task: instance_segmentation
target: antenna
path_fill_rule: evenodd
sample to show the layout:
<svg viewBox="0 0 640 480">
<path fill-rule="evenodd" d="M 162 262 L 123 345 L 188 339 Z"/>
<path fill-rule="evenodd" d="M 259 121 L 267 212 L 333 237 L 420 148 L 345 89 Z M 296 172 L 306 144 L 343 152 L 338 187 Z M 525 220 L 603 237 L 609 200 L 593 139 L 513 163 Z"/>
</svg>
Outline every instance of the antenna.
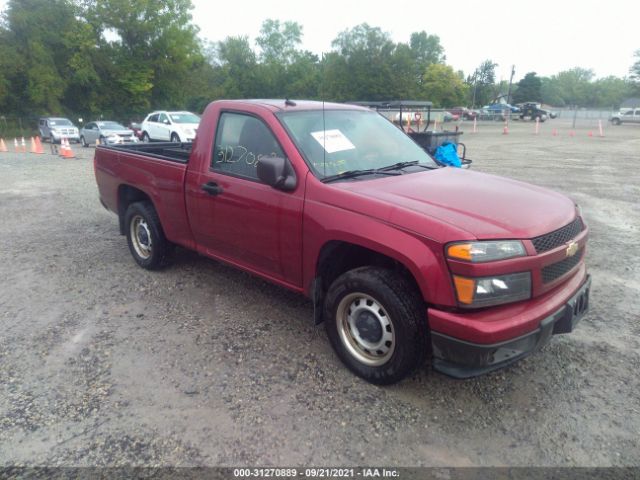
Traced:
<svg viewBox="0 0 640 480">
<path fill-rule="evenodd" d="M 326 134 L 325 111 L 325 72 L 324 51 L 322 54 L 322 73 L 321 92 L 322 108 L 323 130 L 323 176 L 327 177 L 326 176 Z"/>
</svg>

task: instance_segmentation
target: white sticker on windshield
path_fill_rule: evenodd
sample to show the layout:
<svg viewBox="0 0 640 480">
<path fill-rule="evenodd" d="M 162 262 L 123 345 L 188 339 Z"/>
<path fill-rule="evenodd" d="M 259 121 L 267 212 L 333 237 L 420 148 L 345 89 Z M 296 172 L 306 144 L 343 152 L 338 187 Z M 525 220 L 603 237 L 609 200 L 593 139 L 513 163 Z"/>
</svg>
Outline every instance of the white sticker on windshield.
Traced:
<svg viewBox="0 0 640 480">
<path fill-rule="evenodd" d="M 311 134 L 325 150 L 327 153 L 331 153 L 354 149 L 356 148 L 342 132 L 336 128 L 332 130 L 311 132 Z"/>
</svg>

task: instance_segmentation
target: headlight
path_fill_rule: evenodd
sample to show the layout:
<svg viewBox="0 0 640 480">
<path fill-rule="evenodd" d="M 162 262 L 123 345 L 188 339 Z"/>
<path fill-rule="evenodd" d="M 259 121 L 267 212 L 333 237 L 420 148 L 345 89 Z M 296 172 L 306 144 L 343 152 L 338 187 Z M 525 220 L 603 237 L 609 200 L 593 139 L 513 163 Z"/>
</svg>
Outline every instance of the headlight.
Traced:
<svg viewBox="0 0 640 480">
<path fill-rule="evenodd" d="M 459 304 L 463 307 L 468 308 L 477 308 L 509 303 L 530 298 L 531 294 L 531 276 L 530 272 L 516 273 L 491 277 L 469 278 L 456 275 L 452 275 Z"/>
<path fill-rule="evenodd" d="M 476 263 L 507 259 L 526 255 L 525 247 L 520 240 L 505 240 L 503 241 L 488 241 L 468 242 L 451 244 L 446 247 L 446 253 L 448 258 Z"/>
</svg>

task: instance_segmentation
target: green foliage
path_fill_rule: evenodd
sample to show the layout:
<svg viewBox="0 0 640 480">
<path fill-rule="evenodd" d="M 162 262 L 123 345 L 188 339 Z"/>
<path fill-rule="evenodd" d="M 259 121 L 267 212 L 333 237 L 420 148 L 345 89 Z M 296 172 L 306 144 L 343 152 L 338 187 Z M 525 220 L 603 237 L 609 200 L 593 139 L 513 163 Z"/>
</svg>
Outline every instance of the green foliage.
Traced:
<svg viewBox="0 0 640 480">
<path fill-rule="evenodd" d="M 303 29 L 297 22 L 266 19 L 256 38 L 232 37 L 210 44 L 201 43 L 192 18 L 192 0 L 9 0 L 0 22 L 0 111 L 4 114 L 33 118 L 43 114 L 76 115 L 86 118 L 110 117 L 125 122 L 133 118 L 141 119 L 151 108 L 187 108 L 201 112 L 211 100 L 222 98 L 314 98 L 337 101 L 403 99 L 428 100 L 445 107 L 464 103 L 482 105 L 491 102 L 497 94 L 506 92 L 505 85 L 496 85 L 494 61 L 486 60 L 464 82 L 462 73 L 445 64 L 445 53 L 438 36 L 423 31 L 411 33 L 408 43 L 394 42 L 387 32 L 365 23 L 343 31 L 333 41 L 332 50 L 321 57 L 302 49 Z M 570 105 L 611 107 L 640 89 L 640 53 L 639 49 L 628 80 L 612 77 L 594 80 L 591 70 L 576 68 L 543 79 L 530 72 L 516 86 L 514 101 L 539 100 L 559 106 Z M 251 47 L 254 39 L 258 47 L 257 52 Z"/>
<path fill-rule="evenodd" d="M 497 93 L 495 83 L 495 67 L 499 65 L 488 59 L 480 64 L 475 70 L 473 74 L 467 78 L 466 82 L 468 86 L 468 90 L 471 97 L 470 102 L 473 107 L 477 105 L 485 105 L 491 102 L 495 97 Z"/>
<path fill-rule="evenodd" d="M 542 92 L 541 94 L 542 80 L 535 72 L 529 72 L 517 84 L 517 88 L 513 95 L 513 103 L 518 103 L 530 101 L 538 102 L 542 102 Z"/>
<path fill-rule="evenodd" d="M 427 67 L 423 77 L 422 87 L 436 107 L 450 107 L 463 104 L 466 97 L 468 87 L 463 81 L 458 74 L 454 72 L 453 68 L 447 65 L 437 64 L 432 64 Z"/>
</svg>

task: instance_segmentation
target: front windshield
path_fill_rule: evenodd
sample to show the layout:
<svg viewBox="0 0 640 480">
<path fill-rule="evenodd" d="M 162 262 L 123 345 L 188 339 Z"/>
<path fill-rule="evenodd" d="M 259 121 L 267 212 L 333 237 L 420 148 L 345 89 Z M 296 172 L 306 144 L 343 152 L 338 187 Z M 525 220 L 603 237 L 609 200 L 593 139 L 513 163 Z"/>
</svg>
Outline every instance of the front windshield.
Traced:
<svg viewBox="0 0 640 480">
<path fill-rule="evenodd" d="M 433 167 L 437 166 L 430 156 L 397 127 L 377 113 L 370 111 L 354 110 L 313 110 L 279 113 L 279 117 L 291 135 L 298 148 L 317 177 L 322 178 L 353 170 L 376 169 L 407 161 L 414 161 Z"/>
<path fill-rule="evenodd" d="M 108 121 L 104 121 L 106 122 L 97 122 L 98 126 L 103 129 L 114 130 L 125 130 L 126 128 L 120 124 L 116 122 Z"/>
<path fill-rule="evenodd" d="M 54 120 L 50 120 L 49 122 L 50 126 L 73 126 L 72 122 L 67 119 L 56 119 Z"/>
<path fill-rule="evenodd" d="M 170 114 L 171 119 L 174 123 L 187 124 L 197 124 L 200 122 L 200 118 L 196 115 L 188 112 L 181 112 L 179 113 L 174 113 Z"/>
</svg>

